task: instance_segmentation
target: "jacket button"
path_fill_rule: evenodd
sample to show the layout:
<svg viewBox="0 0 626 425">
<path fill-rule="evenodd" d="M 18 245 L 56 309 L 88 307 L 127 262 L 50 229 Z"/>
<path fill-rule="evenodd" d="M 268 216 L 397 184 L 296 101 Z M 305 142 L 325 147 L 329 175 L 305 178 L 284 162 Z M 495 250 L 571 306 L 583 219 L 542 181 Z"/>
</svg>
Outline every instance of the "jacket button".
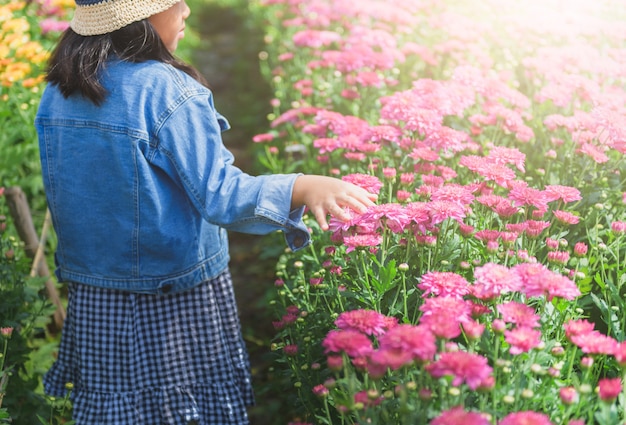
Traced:
<svg viewBox="0 0 626 425">
<path fill-rule="evenodd" d="M 167 293 L 171 291 L 173 287 L 173 285 L 171 284 L 165 284 L 167 285 L 163 285 L 161 289 L 162 293 Z"/>
<path fill-rule="evenodd" d="M 303 246 L 304 242 L 303 238 L 301 237 L 295 237 L 293 242 L 295 247 L 299 248 Z"/>
</svg>

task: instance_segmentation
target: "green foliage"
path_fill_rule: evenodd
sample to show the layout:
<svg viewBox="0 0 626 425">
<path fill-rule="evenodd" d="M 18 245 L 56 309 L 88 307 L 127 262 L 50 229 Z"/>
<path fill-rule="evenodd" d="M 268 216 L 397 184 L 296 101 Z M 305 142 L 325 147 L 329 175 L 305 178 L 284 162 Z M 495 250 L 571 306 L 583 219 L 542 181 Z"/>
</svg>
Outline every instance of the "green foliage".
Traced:
<svg viewBox="0 0 626 425">
<path fill-rule="evenodd" d="M 7 219 L 4 197 L 0 197 L 0 278 L 0 329 L 11 330 L 8 337 L 0 337 L 0 342 L 4 342 L 6 353 L 0 360 L 0 377 L 4 377 L 5 388 L 0 388 L 0 393 L 5 393 L 3 400 L 4 415 L 9 414 L 13 424 L 30 425 L 37 422 L 37 415 L 48 414 L 47 402 L 40 393 L 41 374 L 33 373 L 32 355 L 36 353 L 35 341 L 37 337 L 45 333 L 45 329 L 52 311 L 51 305 L 42 291 L 43 283 L 41 278 L 29 278 L 30 265 L 29 259 L 24 257 L 22 247 L 12 235 L 11 222 Z M 50 363 L 51 359 L 39 364 L 39 368 Z"/>
</svg>

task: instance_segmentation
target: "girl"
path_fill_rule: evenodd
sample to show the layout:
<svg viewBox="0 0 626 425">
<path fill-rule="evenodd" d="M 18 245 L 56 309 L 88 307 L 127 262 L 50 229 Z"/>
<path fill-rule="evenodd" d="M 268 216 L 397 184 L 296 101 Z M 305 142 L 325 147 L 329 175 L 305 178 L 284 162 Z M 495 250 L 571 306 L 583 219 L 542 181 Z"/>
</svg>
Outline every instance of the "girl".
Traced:
<svg viewBox="0 0 626 425">
<path fill-rule="evenodd" d="M 281 229 L 291 250 L 301 249 L 310 243 L 310 235 L 301 218 L 306 205 L 324 230 L 328 229 L 327 213 L 347 220 L 346 207 L 361 212 L 373 204 L 374 196 L 361 188 L 328 176 L 294 175 L 249 176 L 233 165 L 233 156 L 222 144 L 221 132 L 229 128 L 228 121 L 214 109 L 212 93 L 196 70 L 172 56 L 183 34 L 190 11 L 184 0 L 76 0 L 76 9 L 70 28 L 64 33 L 49 62 L 46 87 L 36 119 L 45 189 L 58 241 L 55 257 L 59 281 L 69 283 L 68 317 L 64 327 L 58 359 L 43 380 L 47 393 L 62 397 L 71 382 L 74 419 L 78 425 L 247 424 L 246 406 L 253 403 L 248 360 L 240 329 L 229 271 L 227 230 L 261 234 Z"/>
</svg>

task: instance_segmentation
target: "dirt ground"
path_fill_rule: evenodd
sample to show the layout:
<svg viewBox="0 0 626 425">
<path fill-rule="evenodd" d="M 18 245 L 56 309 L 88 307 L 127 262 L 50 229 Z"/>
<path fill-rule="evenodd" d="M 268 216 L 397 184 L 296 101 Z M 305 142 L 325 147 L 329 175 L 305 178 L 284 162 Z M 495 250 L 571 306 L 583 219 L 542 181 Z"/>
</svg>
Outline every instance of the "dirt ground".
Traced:
<svg viewBox="0 0 626 425">
<path fill-rule="evenodd" d="M 232 128 L 223 134 L 224 143 L 235 156 L 235 164 L 243 170 L 251 174 L 256 174 L 251 139 L 255 134 L 266 131 L 268 123 L 266 117 L 269 110 L 270 89 L 258 73 L 258 53 L 262 48 L 262 35 L 248 22 L 244 11 L 207 6 L 199 20 L 202 24 L 199 28 L 201 43 L 193 58 L 194 63 L 208 80 L 213 92 L 216 107 L 229 121 Z M 264 249 L 262 237 L 231 232 L 229 236 L 231 259 L 230 267 L 237 297 L 244 336 L 251 358 L 257 406 L 250 410 L 251 425 L 276 425 L 278 412 L 284 410 L 277 396 L 267 392 L 264 387 L 270 375 L 271 362 L 269 344 L 273 333 L 271 313 L 266 300 L 267 294 L 273 287 L 275 258 Z"/>
</svg>

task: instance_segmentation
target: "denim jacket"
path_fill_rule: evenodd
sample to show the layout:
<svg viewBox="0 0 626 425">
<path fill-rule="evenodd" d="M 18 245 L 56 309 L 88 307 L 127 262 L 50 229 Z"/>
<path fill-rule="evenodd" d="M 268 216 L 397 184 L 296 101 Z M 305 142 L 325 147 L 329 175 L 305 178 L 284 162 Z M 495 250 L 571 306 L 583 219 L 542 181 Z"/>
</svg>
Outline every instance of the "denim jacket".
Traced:
<svg viewBox="0 0 626 425">
<path fill-rule="evenodd" d="M 227 230 L 260 235 L 282 229 L 290 249 L 296 250 L 310 244 L 310 235 L 302 220 L 303 208 L 290 211 L 292 188 L 298 174 L 250 176 L 233 165 L 234 157 L 223 145 L 221 133 L 229 128 L 228 121 L 215 110 L 211 92 L 186 74 L 168 65 L 154 61 L 135 63 L 113 60 L 103 72 L 102 81 L 108 93 L 105 102 L 99 106 L 76 94 L 65 99 L 55 85 L 48 85 L 42 97 L 35 123 L 38 134 L 44 184 L 47 199 L 58 241 L 55 255 L 57 276 L 60 281 L 71 281 L 108 288 L 145 293 L 180 292 L 218 275 L 227 269 L 229 260 Z"/>
</svg>

